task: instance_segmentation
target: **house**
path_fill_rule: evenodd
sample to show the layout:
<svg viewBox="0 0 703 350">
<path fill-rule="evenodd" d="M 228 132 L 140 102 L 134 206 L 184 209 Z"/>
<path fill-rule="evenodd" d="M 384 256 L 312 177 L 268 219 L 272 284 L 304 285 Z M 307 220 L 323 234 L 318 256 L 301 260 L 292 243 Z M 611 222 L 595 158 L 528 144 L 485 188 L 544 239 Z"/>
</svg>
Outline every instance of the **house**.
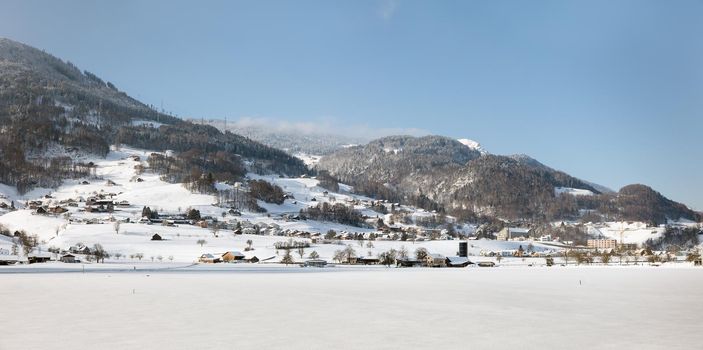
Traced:
<svg viewBox="0 0 703 350">
<path fill-rule="evenodd" d="M 154 234 L 151 239 L 153 241 L 159 241 L 163 240 L 161 236 L 158 234 Z"/>
<path fill-rule="evenodd" d="M 30 264 L 37 263 L 43 263 L 51 260 L 51 254 L 49 253 L 29 253 L 27 257 Z"/>
<path fill-rule="evenodd" d="M 497 233 L 497 240 L 503 240 L 503 241 L 520 239 L 521 240 L 528 238 L 530 233 L 530 229 L 526 228 L 510 227 L 505 227 Z"/>
<path fill-rule="evenodd" d="M 61 256 L 60 261 L 64 263 L 74 263 L 79 262 L 74 255 L 70 254 L 65 254 Z"/>
<path fill-rule="evenodd" d="M 219 263 L 222 261 L 220 257 L 216 257 L 212 254 L 206 253 L 207 254 L 202 254 L 199 259 L 199 262 L 204 263 Z"/>
<path fill-rule="evenodd" d="M 326 266 L 327 265 L 327 261 L 319 259 L 311 259 L 313 260 L 308 260 L 303 263 L 302 266 L 305 267 L 319 267 L 321 268 Z"/>
<path fill-rule="evenodd" d="M 474 263 L 470 261 L 467 257 L 460 257 L 462 256 L 456 257 L 447 257 L 446 260 L 446 266 L 451 267 L 466 267 L 466 266 L 474 264 Z"/>
<path fill-rule="evenodd" d="M 86 254 L 86 255 L 91 253 L 89 248 L 87 246 L 81 245 L 75 245 L 77 246 L 72 246 L 69 248 L 69 252 L 75 254 Z"/>
<path fill-rule="evenodd" d="M 224 262 L 229 262 L 240 261 L 245 259 L 245 255 L 238 251 L 229 251 L 223 254 L 222 253 L 221 260 Z"/>
<path fill-rule="evenodd" d="M 446 259 L 443 255 L 439 254 L 435 254 L 429 253 L 425 258 L 425 262 L 426 266 L 431 267 L 446 267 Z"/>
</svg>

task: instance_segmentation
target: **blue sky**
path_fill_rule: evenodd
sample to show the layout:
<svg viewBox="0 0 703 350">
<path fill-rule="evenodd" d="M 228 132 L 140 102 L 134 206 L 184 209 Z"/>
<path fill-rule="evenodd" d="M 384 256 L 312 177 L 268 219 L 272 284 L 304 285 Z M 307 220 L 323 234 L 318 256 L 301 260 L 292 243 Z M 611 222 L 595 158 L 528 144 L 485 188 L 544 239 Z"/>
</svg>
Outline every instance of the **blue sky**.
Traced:
<svg viewBox="0 0 703 350">
<path fill-rule="evenodd" d="M 653 1 L 604 0 L 574 1 L 411 1 L 405 0 L 309 1 L 63 1 L 4 0 L 0 6 L 0 35 L 38 47 L 99 75 L 140 100 L 189 117 L 263 118 L 293 122 L 337 123 L 344 132 L 367 128 L 420 129 L 434 134 L 475 139 L 491 152 L 501 154 L 526 153 L 546 164 L 582 178 L 616 189 L 630 183 L 646 183 L 669 197 L 703 211 L 703 0 Z"/>
</svg>

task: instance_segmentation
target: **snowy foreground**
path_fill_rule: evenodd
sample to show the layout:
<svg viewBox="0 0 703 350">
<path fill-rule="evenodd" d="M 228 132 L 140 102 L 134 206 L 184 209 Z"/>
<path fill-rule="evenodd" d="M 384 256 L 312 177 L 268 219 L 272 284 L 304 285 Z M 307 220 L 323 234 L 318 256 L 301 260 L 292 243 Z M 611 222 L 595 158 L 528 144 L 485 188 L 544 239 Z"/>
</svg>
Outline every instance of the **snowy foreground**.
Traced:
<svg viewBox="0 0 703 350">
<path fill-rule="evenodd" d="M 51 267 L 40 267 L 15 273 L 10 268 L 0 275 L 0 297 L 5 324 L 0 331 L 0 349 L 38 349 L 63 344 L 71 348 L 132 349 L 201 349 L 212 348 L 245 349 L 563 349 L 697 349 L 703 341 L 703 306 L 700 302 L 700 292 L 703 288 L 703 269 L 690 267 L 572 267 L 534 268 L 518 267 L 450 269 L 363 267 L 336 267 L 321 269 L 250 264 L 194 266 L 172 264 L 169 270 L 159 271 L 147 264 L 130 271 L 129 266 L 92 265 L 86 274 L 75 268 L 72 273 L 51 273 Z"/>
</svg>

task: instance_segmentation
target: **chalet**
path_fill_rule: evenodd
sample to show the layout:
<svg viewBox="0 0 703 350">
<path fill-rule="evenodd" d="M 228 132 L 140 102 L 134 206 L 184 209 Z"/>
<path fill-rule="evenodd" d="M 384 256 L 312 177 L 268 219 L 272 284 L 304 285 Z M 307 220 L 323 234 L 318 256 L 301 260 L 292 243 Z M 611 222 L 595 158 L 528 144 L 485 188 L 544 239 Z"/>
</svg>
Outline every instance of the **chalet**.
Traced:
<svg viewBox="0 0 703 350">
<path fill-rule="evenodd" d="M 130 203 L 128 201 L 124 200 L 121 201 L 117 202 L 116 201 L 115 205 L 121 207 L 129 207 L 130 205 Z"/>
<path fill-rule="evenodd" d="M 49 253 L 29 253 L 27 257 L 30 264 L 37 263 L 43 263 L 51 260 L 51 254 Z"/>
<path fill-rule="evenodd" d="M 426 266 L 431 267 L 446 267 L 446 259 L 443 255 L 439 254 L 428 254 L 425 258 L 425 262 Z"/>
<path fill-rule="evenodd" d="M 1 202 L 0 205 L 0 209 L 7 209 L 9 207 L 7 203 L 3 202 Z"/>
<path fill-rule="evenodd" d="M 43 215 L 48 213 L 48 210 L 44 207 L 39 207 L 36 209 L 36 213 L 38 214 L 42 214 Z"/>
<path fill-rule="evenodd" d="M 231 262 L 240 261 L 245 259 L 245 255 L 238 251 L 229 251 L 223 254 L 222 253 L 221 260 L 224 262 Z"/>
<path fill-rule="evenodd" d="M 202 254 L 199 258 L 199 262 L 204 263 L 219 263 L 222 261 L 220 257 L 216 257 L 212 254 L 206 253 L 207 254 Z"/>
<path fill-rule="evenodd" d="M 161 236 L 158 234 L 154 234 L 151 239 L 153 241 L 161 241 L 163 240 Z"/>
<path fill-rule="evenodd" d="M 64 263 L 75 263 L 80 261 L 76 259 L 75 255 L 71 254 L 65 254 L 61 256 L 60 261 Z"/>
<path fill-rule="evenodd" d="M 37 209 L 42 206 L 42 201 L 35 200 L 33 201 L 29 201 L 27 204 L 28 208 L 33 210 Z"/>
<path fill-rule="evenodd" d="M 87 181 L 82 181 L 81 183 L 82 185 L 86 185 L 91 184 Z"/>
<path fill-rule="evenodd" d="M 75 245 L 77 246 L 73 246 L 69 247 L 69 252 L 73 253 L 74 254 L 89 254 L 91 253 L 90 249 L 86 246 L 82 245 Z"/>
<path fill-rule="evenodd" d="M 467 257 L 459 257 L 453 256 L 455 257 L 447 257 L 446 260 L 446 266 L 451 267 L 465 267 L 469 265 L 473 265 L 474 263 L 470 261 Z"/>
<path fill-rule="evenodd" d="M 530 233 L 530 229 L 526 228 L 509 227 L 505 227 L 497 233 L 497 240 L 501 240 L 505 241 L 510 240 L 523 240 L 529 237 Z"/>
<path fill-rule="evenodd" d="M 327 265 L 327 261 L 319 259 L 311 259 L 313 260 L 308 260 L 303 263 L 302 266 L 305 267 L 319 267 L 321 268 L 326 266 Z"/>
</svg>

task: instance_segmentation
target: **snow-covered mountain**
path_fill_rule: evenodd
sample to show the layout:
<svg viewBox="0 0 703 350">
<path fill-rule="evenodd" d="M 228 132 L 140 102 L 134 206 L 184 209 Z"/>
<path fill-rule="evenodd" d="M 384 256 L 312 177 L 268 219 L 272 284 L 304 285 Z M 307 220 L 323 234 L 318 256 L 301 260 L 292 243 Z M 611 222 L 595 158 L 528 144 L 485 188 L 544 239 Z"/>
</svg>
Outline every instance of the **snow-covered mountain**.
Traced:
<svg viewBox="0 0 703 350">
<path fill-rule="evenodd" d="M 458 141 L 464 145 L 471 149 L 479 152 L 482 154 L 487 154 L 488 152 L 483 148 L 479 142 L 470 139 L 464 138 L 456 140 Z"/>
</svg>

